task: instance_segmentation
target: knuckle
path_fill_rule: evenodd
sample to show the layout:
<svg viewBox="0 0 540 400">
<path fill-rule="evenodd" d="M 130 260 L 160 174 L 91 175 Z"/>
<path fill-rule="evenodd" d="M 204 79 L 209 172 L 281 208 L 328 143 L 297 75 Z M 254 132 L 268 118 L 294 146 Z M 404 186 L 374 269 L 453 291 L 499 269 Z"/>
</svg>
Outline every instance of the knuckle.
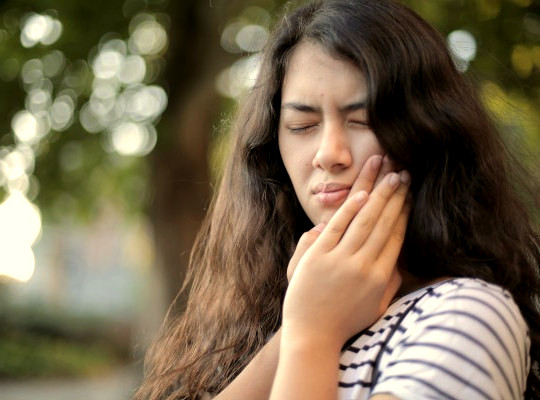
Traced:
<svg viewBox="0 0 540 400">
<path fill-rule="evenodd" d="M 314 242 L 318 235 L 319 234 L 315 231 L 311 230 L 304 233 L 303 233 L 298 242 L 297 248 L 303 249 L 307 246 L 311 245 Z"/>
<path fill-rule="evenodd" d="M 390 216 L 386 215 L 382 215 L 380 221 L 382 227 L 388 230 L 393 230 L 394 224 L 394 218 L 393 218 Z"/>
<path fill-rule="evenodd" d="M 371 230 L 371 229 L 374 225 L 375 221 L 374 217 L 370 216 L 363 216 L 365 217 L 361 219 L 360 224 L 360 228 L 363 229 Z"/>
<path fill-rule="evenodd" d="M 335 223 L 337 224 L 332 224 L 327 227 L 329 233 L 334 234 L 341 234 L 344 230 L 343 226 L 340 224 L 339 224 Z"/>
</svg>

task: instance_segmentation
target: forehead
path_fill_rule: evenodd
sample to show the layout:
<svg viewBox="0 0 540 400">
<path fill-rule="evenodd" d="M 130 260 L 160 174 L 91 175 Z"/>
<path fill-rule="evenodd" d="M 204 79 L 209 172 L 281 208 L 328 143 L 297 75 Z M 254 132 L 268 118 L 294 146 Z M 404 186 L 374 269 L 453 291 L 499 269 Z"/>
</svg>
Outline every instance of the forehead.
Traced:
<svg viewBox="0 0 540 400">
<path fill-rule="evenodd" d="M 282 101 L 322 101 L 331 99 L 345 102 L 365 100 L 367 94 L 364 76 L 360 69 L 351 62 L 333 55 L 321 45 L 313 42 L 300 42 L 294 49 L 288 61 L 282 88 Z"/>
</svg>

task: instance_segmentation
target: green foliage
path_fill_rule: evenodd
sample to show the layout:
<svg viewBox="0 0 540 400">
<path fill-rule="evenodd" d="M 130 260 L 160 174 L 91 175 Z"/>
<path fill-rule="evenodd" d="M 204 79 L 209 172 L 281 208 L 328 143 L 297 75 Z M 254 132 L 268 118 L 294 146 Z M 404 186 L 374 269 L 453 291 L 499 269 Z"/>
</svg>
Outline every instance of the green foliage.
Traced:
<svg viewBox="0 0 540 400">
<path fill-rule="evenodd" d="M 54 377 L 63 376 L 84 376 L 102 373 L 120 363 L 118 356 L 106 345 L 98 343 L 79 343 L 59 338 L 55 338 L 24 332 L 2 332 L 0 336 L 0 378 Z"/>
<path fill-rule="evenodd" d="M 96 315 L 68 313 L 59 309 L 44 306 L 39 303 L 23 305 L 15 305 L 8 301 L 10 287 L 0 282 L 0 378 L 54 377 L 69 376 L 84 376 L 102 373 L 126 362 L 131 353 L 128 337 L 129 329 L 125 324 Z"/>
<path fill-rule="evenodd" d="M 162 7 L 163 1 L 145 1 L 99 0 L 91 2 L 83 2 L 40 0 L 4 1 L 0 6 L 0 81 L 2 88 L 0 95 L 0 159 L 15 148 L 17 143 L 11 126 L 14 115 L 25 107 L 26 91 L 21 75 L 23 66 L 30 60 L 44 60 L 53 53 L 61 54 L 63 60 L 58 72 L 46 77 L 52 85 L 51 95 L 52 99 L 66 89 L 76 92 L 75 119 L 67 129 L 58 131 L 52 130 L 34 147 L 35 159 L 28 196 L 39 206 L 45 219 L 92 218 L 101 207 L 104 201 L 120 202 L 123 209 L 128 212 L 139 212 L 145 205 L 147 198 L 144 186 L 147 179 L 147 164 L 145 159 L 121 155 L 105 150 L 106 133 L 87 133 L 78 120 L 78 112 L 91 95 L 93 76 L 88 64 L 104 40 L 116 37 L 126 39 L 129 35 L 129 23 L 134 15 L 147 10 L 156 11 Z M 20 40 L 22 22 L 31 13 L 38 13 L 56 18 L 62 23 L 63 30 L 59 40 L 50 45 L 39 44 L 28 48 L 22 46 Z M 0 200 L 4 197 L 5 187 L 1 187 Z"/>
<path fill-rule="evenodd" d="M 86 63 L 96 54 L 98 46 L 111 37 L 128 38 L 131 17 L 142 11 L 160 12 L 163 20 L 182 21 L 182 16 L 173 13 L 184 12 L 190 8 L 161 0 L 99 0 L 88 2 L 49 0 L 4 1 L 0 7 L 0 80 L 2 84 L 0 95 L 0 151 L 13 149 L 15 142 L 10 126 L 13 116 L 25 106 L 25 91 L 20 76 L 22 66 L 30 59 L 42 59 L 54 51 L 61 51 L 65 58 L 64 64 L 58 73 L 50 77 L 55 95 L 68 86 L 77 91 L 76 116 L 91 94 L 92 74 Z M 478 51 L 467 72 L 480 89 L 488 107 L 504 129 L 536 155 L 540 148 L 540 29 L 540 5 L 532 0 L 445 0 L 438 1 L 404 0 L 415 10 L 433 24 L 445 35 L 457 29 L 463 29 L 473 34 L 478 46 Z M 152 183 L 149 179 L 148 158 L 125 157 L 104 150 L 102 133 L 91 134 L 85 131 L 77 120 L 67 129 L 60 132 L 53 131 L 37 145 L 30 195 L 39 206 L 45 219 L 70 218 L 74 216 L 90 218 L 99 210 L 103 201 L 113 199 L 134 212 L 144 209 Z M 24 49 L 20 42 L 21 22 L 29 12 L 38 12 L 58 18 L 63 23 L 63 33 L 57 42 L 50 46 L 40 45 Z M 236 18 L 245 18 L 251 5 L 263 6 L 273 13 L 283 1 L 243 1 L 237 0 L 234 7 L 247 10 Z M 163 75 L 164 64 L 162 60 L 154 65 L 153 78 L 162 74 L 166 86 L 176 72 L 170 71 Z M 174 127 L 162 127 L 158 134 L 160 143 L 170 143 L 175 134 Z M 170 87 L 169 91 L 179 91 L 183 88 Z M 215 3 L 209 2 L 208 7 L 217 7 Z M 186 54 L 186 58 L 198 55 Z M 168 110 L 169 115 L 177 110 Z"/>
<path fill-rule="evenodd" d="M 487 107 L 513 146 L 519 148 L 527 148 L 533 159 L 538 157 L 540 148 L 540 4 L 531 0 L 446 0 L 434 2 L 419 0 L 404 1 L 431 23 L 444 35 L 459 29 L 466 30 L 474 36 L 477 44 L 477 53 L 467 72 L 472 81 L 476 84 Z M 529 165 L 534 168 L 534 159 Z"/>
</svg>

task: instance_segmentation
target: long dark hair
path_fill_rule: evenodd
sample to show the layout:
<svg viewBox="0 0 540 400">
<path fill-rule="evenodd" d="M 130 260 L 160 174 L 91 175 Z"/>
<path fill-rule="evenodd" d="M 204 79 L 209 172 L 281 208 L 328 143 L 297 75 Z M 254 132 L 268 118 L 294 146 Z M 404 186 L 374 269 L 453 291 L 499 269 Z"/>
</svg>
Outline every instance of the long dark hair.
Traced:
<svg viewBox="0 0 540 400">
<path fill-rule="evenodd" d="M 368 84 L 367 110 L 369 123 L 380 143 L 398 167 L 411 172 L 413 204 L 402 255 L 405 266 L 415 277 L 429 279 L 444 276 L 478 277 L 506 288 L 511 292 L 529 326 L 533 367 L 528 379 L 527 398 L 536 398 L 540 389 L 538 367 L 540 342 L 539 279 L 540 241 L 523 201 L 518 194 L 527 192 L 516 188 L 522 175 L 517 164 L 508 153 L 470 83 L 457 69 L 444 39 L 428 24 L 411 10 L 391 0 L 330 0 L 313 2 L 285 14 L 271 35 L 262 56 L 261 67 L 256 84 L 242 104 L 232 130 L 231 153 L 216 194 L 192 252 L 189 277 L 185 287 L 191 290 L 185 313 L 168 319 L 162 334 L 148 352 L 145 379 L 137 394 L 136 399 L 196 399 L 205 392 L 218 393 L 241 371 L 280 323 L 282 301 L 286 288 L 286 267 L 299 235 L 310 227 L 309 221 L 299 205 L 282 163 L 277 144 L 277 134 L 282 84 L 289 56 L 298 42 L 308 40 L 321 44 L 336 57 L 350 61 L 362 71 Z"/>
</svg>

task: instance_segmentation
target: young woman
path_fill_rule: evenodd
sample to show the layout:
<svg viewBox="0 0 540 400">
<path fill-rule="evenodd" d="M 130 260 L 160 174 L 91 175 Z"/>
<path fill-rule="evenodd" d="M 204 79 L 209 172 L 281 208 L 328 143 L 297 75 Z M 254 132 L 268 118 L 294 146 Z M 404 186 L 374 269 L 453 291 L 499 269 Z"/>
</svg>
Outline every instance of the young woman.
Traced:
<svg viewBox="0 0 540 400">
<path fill-rule="evenodd" d="M 516 163 L 508 154 L 470 84 L 456 69 L 443 38 L 414 12 L 390 0 L 329 0 L 310 3 L 287 13 L 268 40 L 256 84 L 243 103 L 234 126 L 231 153 L 219 187 L 192 253 L 189 281 L 190 297 L 184 314 L 170 319 L 162 336 L 149 351 L 145 378 L 136 399 L 195 399 L 209 397 L 220 399 L 530 399 L 539 397 L 539 237 L 519 193 L 525 194 Z"/>
</svg>

